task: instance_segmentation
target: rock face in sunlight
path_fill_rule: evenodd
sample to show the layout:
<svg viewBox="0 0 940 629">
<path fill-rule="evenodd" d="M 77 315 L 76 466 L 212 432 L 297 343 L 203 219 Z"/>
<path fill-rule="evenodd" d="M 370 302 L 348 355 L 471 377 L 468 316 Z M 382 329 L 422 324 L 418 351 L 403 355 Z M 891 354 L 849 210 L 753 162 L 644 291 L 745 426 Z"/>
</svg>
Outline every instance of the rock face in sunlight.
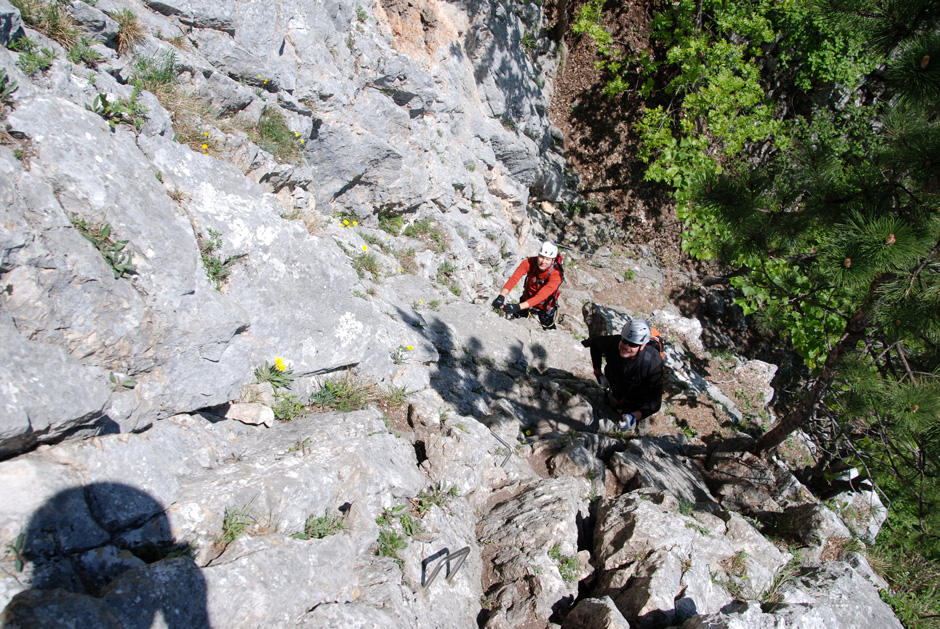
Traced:
<svg viewBox="0 0 940 629">
<path fill-rule="evenodd" d="M 745 617 L 766 624 L 824 619 L 833 628 L 897 623 L 877 594 L 881 583 L 859 553 L 832 561 L 854 533 L 872 542 L 885 518 L 862 491 L 841 495 L 838 515 L 810 495 L 783 465 L 719 447 L 722 438 L 768 418 L 775 366 L 738 358 L 715 379 L 700 323 L 668 303 L 668 273 L 648 248 L 631 244 L 612 217 L 567 212 L 581 196 L 548 113 L 560 53 L 539 3 L 306 0 L 23 3 L 24 10 L 0 2 L 0 342 L 5 358 L 0 369 L 0 604 L 3 626 L 128 626 L 158 622 L 181 627 L 448 627 L 733 625 Z M 610 412 L 581 341 L 599 330 L 613 334 L 632 315 L 650 319 L 667 337 L 667 397 L 644 438 L 606 430 Z M 561 245 L 565 268 L 556 330 L 543 331 L 535 319 L 506 320 L 488 305 L 523 258 L 535 255 L 545 238 Z M 811 560 L 798 567 L 760 532 L 774 525 Z"/>
</svg>

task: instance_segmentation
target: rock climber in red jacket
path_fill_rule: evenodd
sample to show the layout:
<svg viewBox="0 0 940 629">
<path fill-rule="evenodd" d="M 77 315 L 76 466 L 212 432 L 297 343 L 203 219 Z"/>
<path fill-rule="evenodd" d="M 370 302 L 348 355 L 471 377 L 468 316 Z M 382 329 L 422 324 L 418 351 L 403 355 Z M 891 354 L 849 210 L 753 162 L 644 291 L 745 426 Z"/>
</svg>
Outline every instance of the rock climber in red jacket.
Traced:
<svg viewBox="0 0 940 629">
<path fill-rule="evenodd" d="M 526 317 L 536 314 L 543 328 L 547 330 L 556 328 L 555 323 L 560 285 L 563 279 L 563 271 L 557 246 L 546 240 L 542 245 L 539 255 L 523 260 L 501 290 L 499 295 L 492 303 L 493 307 L 502 311 L 512 318 Z M 505 297 L 525 275 L 522 296 L 519 303 L 505 303 Z"/>
</svg>

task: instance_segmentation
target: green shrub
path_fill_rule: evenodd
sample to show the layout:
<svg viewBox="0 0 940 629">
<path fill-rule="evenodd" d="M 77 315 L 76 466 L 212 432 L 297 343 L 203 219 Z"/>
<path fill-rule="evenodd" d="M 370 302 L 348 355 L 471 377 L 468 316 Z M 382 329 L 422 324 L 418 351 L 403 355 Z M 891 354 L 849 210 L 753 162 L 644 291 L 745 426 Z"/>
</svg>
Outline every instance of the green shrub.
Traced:
<svg viewBox="0 0 940 629">
<path fill-rule="evenodd" d="M 940 566 L 919 550 L 904 549 L 897 545 L 880 543 L 869 552 L 869 560 L 872 566 L 890 585 L 890 589 L 881 591 L 881 598 L 889 604 L 905 628 L 910 629 L 932 629 L 937 627 L 936 620 L 940 614 Z"/>
<path fill-rule="evenodd" d="M 401 233 L 404 226 L 404 219 L 400 216 L 392 216 L 385 213 L 380 213 L 379 218 L 379 229 L 383 230 L 392 235 L 398 235 Z"/>
<path fill-rule="evenodd" d="M 445 484 L 443 481 L 428 489 L 422 490 L 413 501 L 414 507 L 418 515 L 422 516 L 430 510 L 433 505 L 442 508 L 452 499 L 457 496 L 458 491 L 456 485 L 452 486 L 448 489 L 445 489 Z"/>
<path fill-rule="evenodd" d="M 405 236 L 417 239 L 424 242 L 437 252 L 443 252 L 446 248 L 446 244 L 443 235 L 436 225 L 432 218 L 418 219 L 405 228 L 403 232 Z"/>
<path fill-rule="evenodd" d="M 398 551 L 405 549 L 407 545 L 405 538 L 394 531 L 390 529 L 382 529 L 379 535 L 375 551 L 375 555 L 393 558 L 400 567 L 403 565 L 403 561 L 398 555 Z"/>
<path fill-rule="evenodd" d="M 303 403 L 299 401 L 296 395 L 287 393 L 278 390 L 275 394 L 275 403 L 273 409 L 275 419 L 286 422 L 294 420 L 302 415 L 305 407 Z"/>
<path fill-rule="evenodd" d="M 353 267 L 359 277 L 363 279 L 365 272 L 369 272 L 375 281 L 379 278 L 379 268 L 377 258 L 372 254 L 363 252 L 355 257 L 352 262 Z"/>
<path fill-rule="evenodd" d="M 565 555 L 561 553 L 559 545 L 555 545 L 549 552 L 550 557 L 555 561 L 562 579 L 566 582 L 573 582 L 578 580 L 580 568 L 577 556 Z"/>
</svg>

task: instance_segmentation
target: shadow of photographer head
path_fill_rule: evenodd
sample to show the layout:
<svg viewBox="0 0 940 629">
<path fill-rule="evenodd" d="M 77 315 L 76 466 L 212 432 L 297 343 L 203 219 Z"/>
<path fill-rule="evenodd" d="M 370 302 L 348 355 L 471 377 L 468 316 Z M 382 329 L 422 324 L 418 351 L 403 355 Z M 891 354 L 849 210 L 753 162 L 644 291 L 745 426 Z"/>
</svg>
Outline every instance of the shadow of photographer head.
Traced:
<svg viewBox="0 0 940 629">
<path fill-rule="evenodd" d="M 188 546 L 173 539 L 163 506 L 147 493 L 127 485 L 116 483 L 95 483 L 62 491 L 45 502 L 31 517 L 20 548 L 20 558 L 30 566 L 24 572 L 30 576 L 28 589 L 16 595 L 0 615 L 0 625 L 5 627 L 72 626 L 95 627 L 151 627 L 158 612 L 168 628 L 208 627 L 205 580 L 190 555 Z"/>
</svg>

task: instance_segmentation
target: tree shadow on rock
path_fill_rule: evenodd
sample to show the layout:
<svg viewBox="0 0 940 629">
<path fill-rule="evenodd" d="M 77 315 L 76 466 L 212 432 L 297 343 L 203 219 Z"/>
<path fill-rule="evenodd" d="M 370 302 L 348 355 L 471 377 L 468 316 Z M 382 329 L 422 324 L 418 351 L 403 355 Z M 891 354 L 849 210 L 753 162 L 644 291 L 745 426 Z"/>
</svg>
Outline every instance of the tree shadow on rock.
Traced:
<svg viewBox="0 0 940 629">
<path fill-rule="evenodd" d="M 30 588 L 16 595 L 0 615 L 0 625 L 7 627 L 57 627 L 61 626 L 147 628 L 159 623 L 156 615 L 161 614 L 165 627 L 194 629 L 209 628 L 205 580 L 189 554 L 189 547 L 173 539 L 163 505 L 146 493 L 128 485 L 116 483 L 95 483 L 86 486 L 67 489 L 55 495 L 34 513 L 25 532 L 19 556 L 29 567 L 23 572 L 30 577 Z"/>
</svg>

